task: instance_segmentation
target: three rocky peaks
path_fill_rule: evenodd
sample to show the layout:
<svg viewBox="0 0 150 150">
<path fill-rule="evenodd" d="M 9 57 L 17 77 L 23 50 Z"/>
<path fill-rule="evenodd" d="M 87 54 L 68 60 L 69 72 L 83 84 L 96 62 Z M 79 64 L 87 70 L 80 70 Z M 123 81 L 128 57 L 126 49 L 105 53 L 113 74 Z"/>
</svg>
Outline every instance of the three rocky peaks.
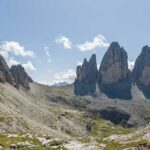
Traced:
<svg viewBox="0 0 150 150">
<path fill-rule="evenodd" d="M 20 65 L 13 65 L 10 69 L 8 66 L 5 60 L 2 56 L 1 54 L 0 57 L 0 82 L 4 83 L 7 82 L 18 89 L 21 87 L 25 88 L 26 90 L 30 89 L 29 84 L 30 82 L 34 82 L 33 81 L 28 75 L 25 71 L 23 67 Z"/>
<path fill-rule="evenodd" d="M 132 99 L 132 86 L 137 86 L 139 90 L 141 90 L 144 95 L 147 99 L 150 99 L 150 47 L 147 46 L 143 47 L 141 54 L 140 54 L 135 62 L 135 64 L 132 72 L 128 68 L 128 57 L 127 52 L 116 42 L 114 42 L 110 44 L 110 45 L 102 60 L 99 70 L 97 69 L 96 56 L 94 53 L 88 62 L 85 58 L 82 66 L 77 66 L 76 72 L 77 76 L 74 83 L 74 90 L 75 94 L 81 96 L 91 94 L 95 94 L 96 92 L 96 86 L 98 85 L 99 90 L 110 98 L 127 99 Z"/>
</svg>

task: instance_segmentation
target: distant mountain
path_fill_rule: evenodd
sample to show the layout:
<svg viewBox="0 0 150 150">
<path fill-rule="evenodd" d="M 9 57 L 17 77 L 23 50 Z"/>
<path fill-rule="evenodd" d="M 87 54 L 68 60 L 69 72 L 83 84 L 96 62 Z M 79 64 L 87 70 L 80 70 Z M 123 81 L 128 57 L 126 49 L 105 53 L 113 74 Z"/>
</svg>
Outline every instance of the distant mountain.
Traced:
<svg viewBox="0 0 150 150">
<path fill-rule="evenodd" d="M 51 86 L 56 87 L 63 87 L 69 85 L 69 83 L 68 83 L 64 81 L 65 82 L 60 82 L 56 83 L 53 85 Z"/>
</svg>

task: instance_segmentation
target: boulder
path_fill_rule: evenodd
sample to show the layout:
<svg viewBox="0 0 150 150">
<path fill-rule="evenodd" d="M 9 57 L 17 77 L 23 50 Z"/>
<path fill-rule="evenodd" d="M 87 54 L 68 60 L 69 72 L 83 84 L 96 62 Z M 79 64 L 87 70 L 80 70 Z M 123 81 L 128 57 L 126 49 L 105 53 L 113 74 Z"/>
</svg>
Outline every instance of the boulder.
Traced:
<svg viewBox="0 0 150 150">
<path fill-rule="evenodd" d="M 128 99 L 132 99 L 131 92 L 132 85 L 131 74 L 130 70 L 128 69 L 128 65 L 127 60 L 128 62 L 128 57 L 126 52 L 122 46 L 121 48 L 117 42 L 113 42 L 108 49 L 103 58 L 99 69 L 98 76 L 98 84 L 100 91 L 104 93 L 110 98 Z"/>
</svg>

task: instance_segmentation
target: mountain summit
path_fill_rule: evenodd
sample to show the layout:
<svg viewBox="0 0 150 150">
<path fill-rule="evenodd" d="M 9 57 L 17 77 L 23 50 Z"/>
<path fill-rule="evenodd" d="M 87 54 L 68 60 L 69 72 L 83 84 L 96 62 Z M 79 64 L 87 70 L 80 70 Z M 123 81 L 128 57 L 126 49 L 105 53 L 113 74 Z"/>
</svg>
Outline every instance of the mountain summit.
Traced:
<svg viewBox="0 0 150 150">
<path fill-rule="evenodd" d="M 123 47 L 119 47 L 121 46 L 116 42 L 113 42 L 108 49 L 103 58 L 101 63 L 98 75 L 98 81 L 99 89 L 109 97 L 111 98 L 130 99 L 132 98 L 131 93 L 131 73 L 128 68 L 128 62 L 127 64 L 128 58 L 127 54 Z"/>
<path fill-rule="evenodd" d="M 16 84 L 16 87 L 19 88 L 21 86 L 25 88 L 25 89 L 29 89 L 30 87 L 29 86 L 29 82 L 33 82 L 33 80 L 28 75 L 25 71 L 25 69 L 21 66 L 23 65 L 14 65 L 10 68 L 10 72 L 12 75 Z"/>
<path fill-rule="evenodd" d="M 5 82 L 5 81 L 14 86 L 15 84 L 14 80 L 11 74 L 8 66 L 5 60 L 1 54 L 0 57 L 0 67 L 1 81 L 4 82 Z"/>
</svg>

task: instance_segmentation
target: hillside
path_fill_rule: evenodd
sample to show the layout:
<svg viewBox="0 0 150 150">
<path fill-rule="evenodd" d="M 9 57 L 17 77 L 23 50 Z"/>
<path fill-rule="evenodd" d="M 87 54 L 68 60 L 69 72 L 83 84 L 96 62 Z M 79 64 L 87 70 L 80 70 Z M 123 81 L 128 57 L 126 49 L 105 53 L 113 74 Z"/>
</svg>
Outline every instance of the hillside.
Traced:
<svg viewBox="0 0 150 150">
<path fill-rule="evenodd" d="M 146 119 L 144 120 L 143 118 L 150 114 L 150 110 L 148 109 L 150 106 L 150 102 L 143 100 L 124 101 L 107 99 L 101 100 L 89 96 L 81 97 L 76 97 L 73 93 L 73 86 L 71 85 L 64 87 L 59 88 L 46 86 L 34 82 L 30 84 L 30 91 L 25 91 L 22 89 L 18 90 L 12 86 L 8 84 L 0 84 L 0 115 L 1 113 L 0 122 L 0 143 L 3 149 L 7 149 L 9 147 L 21 149 L 65 149 L 72 150 L 83 149 L 96 150 L 94 149 L 102 150 L 102 149 L 106 150 L 110 147 L 115 150 L 117 149 L 119 150 L 128 147 L 135 147 L 143 145 L 145 147 L 147 147 L 147 143 L 149 143 L 147 136 L 149 136 L 150 131 L 149 126 L 145 127 L 146 123 Z M 130 114 L 131 114 L 131 122 L 134 120 L 137 124 L 132 128 L 125 128 L 120 125 L 114 124 L 109 121 L 101 118 L 103 117 L 98 115 L 99 110 L 108 107 L 116 107 Z M 136 135 L 140 135 L 140 138 Z M 138 129 L 136 132 L 135 128 Z"/>
</svg>

